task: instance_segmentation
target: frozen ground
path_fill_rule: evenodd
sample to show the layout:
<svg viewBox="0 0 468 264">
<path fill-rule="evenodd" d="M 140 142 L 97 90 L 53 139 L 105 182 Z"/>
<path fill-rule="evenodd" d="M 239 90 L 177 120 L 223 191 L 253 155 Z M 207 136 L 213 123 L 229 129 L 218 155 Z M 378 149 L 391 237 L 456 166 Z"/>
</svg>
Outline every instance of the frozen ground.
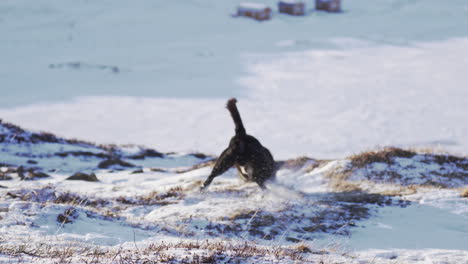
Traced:
<svg viewBox="0 0 468 264">
<path fill-rule="evenodd" d="M 417 152 L 391 148 L 361 154 L 338 160 L 316 160 L 304 157 L 280 162 L 276 180 L 268 185 L 268 190 L 263 192 L 255 184 L 242 182 L 233 170 L 216 179 L 208 191 L 201 193 L 199 187 L 211 170 L 212 158 L 200 154 L 165 154 L 139 146 L 98 146 L 81 141 L 61 139 L 46 133 L 36 134 L 5 123 L 0 125 L 1 150 L 0 185 L 0 262 L 7 263 L 89 262 L 140 263 L 147 261 L 178 263 L 220 262 L 231 263 L 306 263 L 468 263 L 468 201 L 465 194 L 468 181 L 468 159 L 444 154 Z M 75 172 L 94 173 L 99 181 L 67 180 Z M 120 164 L 103 166 L 108 160 L 120 160 Z"/>
</svg>

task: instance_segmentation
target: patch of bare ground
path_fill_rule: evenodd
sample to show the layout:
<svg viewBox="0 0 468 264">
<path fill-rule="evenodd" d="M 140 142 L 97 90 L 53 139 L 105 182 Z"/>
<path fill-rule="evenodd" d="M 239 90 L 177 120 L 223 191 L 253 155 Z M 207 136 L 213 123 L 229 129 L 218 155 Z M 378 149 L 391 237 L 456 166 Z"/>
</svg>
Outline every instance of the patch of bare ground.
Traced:
<svg viewBox="0 0 468 264">
<path fill-rule="evenodd" d="M 323 255 L 328 253 L 324 251 L 313 251 L 307 246 L 297 247 L 263 246 L 251 242 L 237 243 L 207 240 L 202 242 L 197 241 L 193 242 L 188 241 L 176 243 L 168 243 L 162 242 L 150 244 L 144 247 L 126 248 L 116 248 L 93 246 L 78 244 L 72 244 L 61 246 L 57 246 L 45 243 L 26 243 L 13 245 L 5 243 L 0 243 L 0 254 L 13 257 L 19 260 L 22 258 L 29 261 L 63 263 L 99 263 L 185 263 L 189 264 L 210 263 L 230 263 L 253 262 L 260 260 L 267 260 L 271 263 L 277 263 L 281 261 L 295 262 L 305 260 L 305 254 L 311 253 Z"/>
</svg>

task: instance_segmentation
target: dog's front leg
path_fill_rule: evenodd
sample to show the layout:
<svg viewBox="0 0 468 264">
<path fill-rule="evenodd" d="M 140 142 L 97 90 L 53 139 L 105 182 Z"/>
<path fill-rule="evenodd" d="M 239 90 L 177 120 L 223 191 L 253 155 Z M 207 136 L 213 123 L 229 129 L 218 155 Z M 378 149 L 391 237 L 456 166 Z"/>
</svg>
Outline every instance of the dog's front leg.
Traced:
<svg viewBox="0 0 468 264">
<path fill-rule="evenodd" d="M 210 185 L 214 178 L 222 174 L 230 168 L 235 165 L 235 163 L 237 159 L 237 151 L 230 147 L 229 146 L 226 150 L 225 149 L 217 160 L 211 173 L 204 183 L 201 189 L 202 191 L 208 187 Z"/>
</svg>

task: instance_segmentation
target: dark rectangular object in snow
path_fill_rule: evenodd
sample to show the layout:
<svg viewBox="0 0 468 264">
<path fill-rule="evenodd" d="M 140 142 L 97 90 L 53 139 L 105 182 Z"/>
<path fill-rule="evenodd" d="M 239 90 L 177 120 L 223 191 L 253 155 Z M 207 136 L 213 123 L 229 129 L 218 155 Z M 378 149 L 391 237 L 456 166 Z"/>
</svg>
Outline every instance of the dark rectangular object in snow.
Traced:
<svg viewBox="0 0 468 264">
<path fill-rule="evenodd" d="M 284 13 L 292 15 L 296 15 L 298 16 L 305 15 L 305 3 L 301 1 L 291 0 L 283 0 L 278 2 L 278 8 L 280 13 Z"/>
<path fill-rule="evenodd" d="M 341 0 L 316 0 L 316 9 L 318 10 L 322 10 L 330 12 L 341 12 Z"/>
<path fill-rule="evenodd" d="M 272 9 L 266 5 L 262 4 L 254 3 L 242 3 L 238 5 L 236 16 L 250 17 L 260 21 L 272 19 L 271 18 Z"/>
</svg>

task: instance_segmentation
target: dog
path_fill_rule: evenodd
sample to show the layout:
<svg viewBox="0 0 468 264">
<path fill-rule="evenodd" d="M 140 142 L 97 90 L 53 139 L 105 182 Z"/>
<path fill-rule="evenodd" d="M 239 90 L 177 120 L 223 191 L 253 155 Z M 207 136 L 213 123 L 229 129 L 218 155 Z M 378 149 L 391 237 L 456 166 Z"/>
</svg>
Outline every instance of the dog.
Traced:
<svg viewBox="0 0 468 264">
<path fill-rule="evenodd" d="M 235 124 L 235 135 L 231 139 L 228 148 L 224 150 L 217 160 L 212 171 L 204 183 L 201 189 L 203 191 L 210 185 L 214 178 L 222 174 L 232 167 L 234 166 L 237 168 L 239 176 L 245 181 L 257 183 L 261 189 L 266 189 L 265 184 L 266 181 L 274 178 L 276 173 L 275 162 L 272 155 L 268 149 L 263 146 L 255 137 L 247 134 L 243 125 L 240 115 L 236 106 L 237 100 L 234 98 L 230 98 L 227 103 L 227 107 Z"/>
</svg>

